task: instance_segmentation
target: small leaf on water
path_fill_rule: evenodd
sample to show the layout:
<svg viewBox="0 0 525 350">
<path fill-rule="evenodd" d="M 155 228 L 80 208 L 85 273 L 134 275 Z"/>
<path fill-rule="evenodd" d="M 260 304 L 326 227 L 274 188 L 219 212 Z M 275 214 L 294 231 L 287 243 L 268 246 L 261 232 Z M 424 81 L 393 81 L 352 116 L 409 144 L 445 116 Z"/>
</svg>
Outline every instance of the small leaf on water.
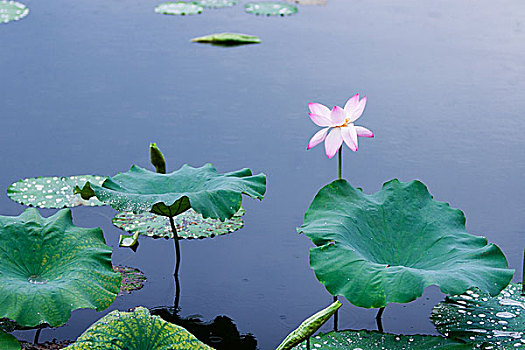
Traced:
<svg viewBox="0 0 525 350">
<path fill-rule="evenodd" d="M 258 15 L 269 16 L 285 16 L 294 14 L 298 11 L 297 7 L 293 4 L 275 1 L 260 1 L 258 2 L 250 2 L 245 5 L 245 12 L 252 14 Z"/>
<path fill-rule="evenodd" d="M 236 33 L 216 33 L 191 39 L 192 42 L 207 43 L 211 43 L 220 44 L 226 46 L 233 46 L 237 45 L 250 44 L 261 43 L 260 38 L 251 35 Z"/>
<path fill-rule="evenodd" d="M 14 1 L 0 0 L 0 23 L 6 23 L 19 20 L 25 17 L 29 14 L 29 9 L 24 4 Z"/>
<path fill-rule="evenodd" d="M 166 2 L 159 5 L 155 8 L 155 12 L 162 14 L 171 15 L 193 15 L 202 13 L 203 7 L 196 2 L 175 1 L 177 2 Z"/>
</svg>

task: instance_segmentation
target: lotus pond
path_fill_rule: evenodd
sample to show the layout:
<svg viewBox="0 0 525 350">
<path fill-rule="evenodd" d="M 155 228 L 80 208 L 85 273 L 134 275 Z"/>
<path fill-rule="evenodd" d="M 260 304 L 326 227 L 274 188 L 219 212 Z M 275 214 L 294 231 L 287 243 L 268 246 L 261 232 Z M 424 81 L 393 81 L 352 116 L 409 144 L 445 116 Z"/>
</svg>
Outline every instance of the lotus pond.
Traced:
<svg viewBox="0 0 525 350">
<path fill-rule="evenodd" d="M 179 343 L 194 349 L 275 349 L 286 338 L 280 349 L 422 349 L 525 349 L 525 296 L 521 296 L 525 237 L 525 122 L 522 114 L 525 109 L 525 4 L 516 0 L 490 1 L 305 1 L 265 4 L 242 1 L 201 0 L 194 3 L 128 0 L 114 1 L 0 1 L 1 127 L 2 168 L 0 186 L 0 349 L 18 348 L 12 337 L 31 343 L 38 332 L 39 342 L 77 340 L 69 349 L 111 348 L 97 338 L 101 333 L 120 347 L 172 349 Z M 338 144 L 342 147 L 342 180 L 338 180 Z M 154 141 L 165 157 L 165 170 L 156 148 L 149 149 Z M 333 129 L 327 136 L 316 124 Z M 335 314 L 339 332 L 333 332 Z M 308 345 L 303 335 L 312 334 Z"/>
</svg>

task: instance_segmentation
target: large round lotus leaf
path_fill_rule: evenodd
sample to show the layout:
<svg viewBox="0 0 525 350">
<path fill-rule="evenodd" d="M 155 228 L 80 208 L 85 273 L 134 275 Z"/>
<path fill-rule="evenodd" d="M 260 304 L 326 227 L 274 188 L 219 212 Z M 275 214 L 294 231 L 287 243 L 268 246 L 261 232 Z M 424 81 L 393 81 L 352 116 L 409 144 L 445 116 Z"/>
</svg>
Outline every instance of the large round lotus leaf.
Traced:
<svg viewBox="0 0 525 350">
<path fill-rule="evenodd" d="M 365 330 L 355 331 L 345 330 L 345 331 L 322 333 L 314 337 L 310 338 L 311 349 L 328 350 L 376 350 L 380 349 L 387 350 L 413 350 L 417 349 L 426 350 L 436 349 L 443 350 L 472 350 L 474 346 L 467 344 L 458 342 L 443 337 L 426 335 L 398 335 Z M 292 349 L 296 350 L 306 350 L 306 342 L 304 342 Z"/>
<path fill-rule="evenodd" d="M 98 228 L 82 228 L 72 225 L 71 209 L 64 209 L 47 218 L 42 218 L 36 209 L 30 207 L 17 217 L 0 216 L 0 318 L 6 318 L 16 321 L 18 325 L 25 327 L 33 327 L 43 323 L 55 327 L 62 325 L 70 318 L 72 310 L 87 308 L 102 310 L 111 305 L 118 293 L 121 279 L 120 275 L 113 272 L 111 262 L 111 248 L 106 246 L 102 231 Z"/>
<path fill-rule="evenodd" d="M 121 274 L 122 279 L 120 288 L 119 295 L 128 294 L 133 291 L 138 290 L 143 288 L 146 278 L 143 272 L 138 269 L 130 267 L 124 266 L 113 266 L 113 270 Z"/>
<path fill-rule="evenodd" d="M 449 337 L 453 337 L 466 341 L 473 341 L 477 343 L 487 343 L 498 349 L 505 348 L 513 349 L 525 347 L 525 296 L 521 295 L 521 284 L 510 284 L 497 297 L 492 297 L 488 294 L 475 290 L 468 290 L 465 294 L 448 297 L 441 303 L 434 307 L 431 318 L 439 332 Z"/>
<path fill-rule="evenodd" d="M 232 218 L 225 221 L 221 221 L 217 219 L 205 218 L 191 209 L 175 217 L 174 220 L 178 237 L 185 239 L 205 238 L 228 234 L 242 228 L 244 224 L 242 217 L 245 210 L 241 208 Z M 119 228 L 133 234 L 137 233 L 156 238 L 173 238 L 170 223 L 168 218 L 150 213 L 135 214 L 129 211 L 118 213 L 113 219 L 113 224 Z"/>
<path fill-rule="evenodd" d="M 207 8 L 217 8 L 230 7 L 236 5 L 238 2 L 238 0 L 197 0 L 196 2 L 200 5 Z"/>
<path fill-rule="evenodd" d="M 3 0 L 5 1 L 0 1 L 0 23 L 7 23 L 11 21 L 15 21 L 25 17 L 29 14 L 29 9 L 23 4 L 18 2 L 12 1 L 7 1 Z"/>
<path fill-rule="evenodd" d="M 210 350 L 211 348 L 200 341 L 185 329 L 176 325 L 167 322 L 163 320 L 158 316 L 153 316 L 146 308 L 138 307 L 132 312 L 127 312 L 113 311 L 92 325 L 78 338 L 76 342 L 65 349 L 70 350 L 91 350 L 95 349 L 114 350 L 142 350 L 146 349 L 165 350 Z"/>
<path fill-rule="evenodd" d="M 332 295 L 343 295 L 354 305 L 367 308 L 379 308 L 391 303 L 407 303 L 421 296 L 426 286 L 437 285 L 443 293 L 453 295 L 460 294 L 473 287 L 477 287 L 496 296 L 510 281 L 514 271 L 507 269 L 506 258 L 497 246 L 487 243 L 486 238 L 468 234 L 465 229 L 465 216 L 460 210 L 451 208 L 447 203 L 435 201 L 423 183 L 416 181 L 403 183 L 395 180 L 385 183 L 379 192 L 368 195 L 350 185 L 344 180 L 336 180 L 319 191 L 305 215 L 304 223 L 298 230 L 305 233 L 317 247 L 310 249 L 310 265 L 318 278 Z"/>
<path fill-rule="evenodd" d="M 138 213 L 149 211 L 159 215 L 174 217 L 191 208 L 206 218 L 210 217 L 225 220 L 231 218 L 240 209 L 242 200 L 241 194 L 245 194 L 253 198 L 262 199 L 266 190 L 266 178 L 264 174 L 253 175 L 250 169 L 244 169 L 220 175 L 211 164 L 207 164 L 197 169 L 185 164 L 181 169 L 168 174 L 162 174 L 150 171 L 134 165 L 128 172 L 118 174 L 107 179 L 102 186 L 91 184 L 92 193 L 85 187 L 82 191 L 83 196 L 95 195 L 102 201 L 109 204 L 115 209 L 121 211 L 131 211 Z"/>
<path fill-rule="evenodd" d="M 85 201 L 79 194 L 74 194 L 74 190 L 75 186 L 83 187 L 87 181 L 96 184 L 101 185 L 106 178 L 102 176 L 86 175 L 77 175 L 79 176 L 61 177 L 43 177 L 23 179 L 12 184 L 7 191 L 8 196 L 13 200 L 23 205 L 45 208 L 56 208 L 73 207 L 81 205 L 90 206 L 99 206 L 105 204 L 94 198 Z"/>
<path fill-rule="evenodd" d="M 257 15 L 276 16 L 282 16 L 289 15 L 297 13 L 298 10 L 296 6 L 292 4 L 273 1 L 262 1 L 258 2 L 250 2 L 245 5 L 245 12 Z"/>
<path fill-rule="evenodd" d="M 17 339 L 12 335 L 4 332 L 0 330 L 0 349 L 5 350 L 19 350 L 22 348 L 21 347 Z"/>
<path fill-rule="evenodd" d="M 159 5 L 155 8 L 155 12 L 162 14 L 171 15 L 193 15 L 202 13 L 203 7 L 196 2 L 176 1 L 178 2 L 166 2 Z"/>
</svg>

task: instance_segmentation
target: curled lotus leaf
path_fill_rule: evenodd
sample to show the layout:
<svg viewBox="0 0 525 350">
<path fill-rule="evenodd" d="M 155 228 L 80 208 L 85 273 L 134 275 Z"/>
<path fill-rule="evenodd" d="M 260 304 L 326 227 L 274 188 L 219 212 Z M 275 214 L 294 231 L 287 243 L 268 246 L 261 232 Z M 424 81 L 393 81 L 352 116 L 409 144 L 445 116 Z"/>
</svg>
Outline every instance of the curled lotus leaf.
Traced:
<svg viewBox="0 0 525 350">
<path fill-rule="evenodd" d="M 21 215 L 14 217 L 0 215 L 0 317 L 13 320 L 22 327 L 34 327 L 42 324 L 57 327 L 67 322 L 73 310 L 84 308 L 103 310 L 111 305 L 118 293 L 121 280 L 120 275 L 113 272 L 111 261 L 111 248 L 106 246 L 102 230 L 98 228 L 82 228 L 72 225 L 71 209 L 63 209 L 48 218 L 41 217 L 36 209 L 28 208 Z"/>
<path fill-rule="evenodd" d="M 444 337 L 427 335 L 400 335 L 363 330 L 357 331 L 346 330 L 336 332 L 322 333 L 309 339 L 311 343 L 311 349 L 328 350 L 342 350 L 353 349 L 366 350 L 389 349 L 414 349 L 437 350 L 473 350 L 473 345 L 462 343 Z M 293 348 L 293 350 L 307 350 L 305 342 L 304 342 Z"/>
<path fill-rule="evenodd" d="M 21 3 L 15 1 L 11 1 L 1 0 L 0 3 L 0 23 L 6 23 L 19 20 L 25 17 L 29 14 L 29 8 L 25 5 Z"/>
<path fill-rule="evenodd" d="M 12 335 L 8 333 L 6 333 L 0 330 L 0 349 L 5 350 L 18 350 L 22 349 L 17 339 Z"/>
<path fill-rule="evenodd" d="M 138 307 L 132 312 L 127 312 L 113 311 L 96 322 L 92 325 L 79 337 L 75 343 L 67 347 L 66 350 L 119 350 L 123 349 L 130 350 L 157 349 L 176 350 L 180 349 L 189 350 L 212 350 L 212 348 L 201 342 L 184 328 L 167 322 L 163 320 L 158 316 L 154 316 L 150 314 L 149 310 L 143 307 Z"/>
<path fill-rule="evenodd" d="M 209 238 L 230 233 L 242 228 L 244 224 L 242 217 L 244 210 L 242 207 L 233 217 L 224 221 L 210 218 L 205 218 L 191 209 L 175 217 L 174 221 L 177 231 L 178 238 L 186 239 Z M 163 216 L 156 215 L 148 212 L 137 214 L 128 211 L 118 213 L 113 219 L 113 225 L 132 234 L 140 233 L 139 234 L 155 238 L 173 238 L 169 219 Z"/>
<path fill-rule="evenodd" d="M 216 33 L 191 39 L 192 42 L 206 43 L 210 43 L 215 44 L 226 46 L 231 46 L 247 44 L 252 44 L 261 43 L 260 37 L 245 34 L 235 33 Z"/>
<path fill-rule="evenodd" d="M 514 271 L 507 268 L 507 261 L 500 249 L 495 244 L 488 244 L 486 238 L 467 234 L 465 227 L 465 216 L 460 210 L 451 208 L 448 203 L 434 201 L 424 184 L 418 181 L 404 182 L 393 180 L 384 184 L 381 190 L 373 194 L 366 194 L 352 186 L 344 180 L 337 180 L 323 187 L 314 199 L 305 215 L 304 222 L 298 231 L 305 233 L 316 246 L 310 250 L 310 264 L 318 279 L 332 295 L 342 295 L 354 305 L 367 308 L 379 308 L 391 303 L 407 303 L 421 296 L 426 286 L 437 285 L 443 293 L 454 295 L 463 293 L 470 288 L 476 287 L 496 296 L 510 281 Z"/>
<path fill-rule="evenodd" d="M 232 217 L 239 211 L 242 201 L 242 194 L 262 200 L 266 189 L 266 178 L 264 174 L 253 175 L 250 169 L 244 169 L 220 175 L 211 164 L 207 164 L 197 169 L 187 165 L 169 174 L 161 174 L 133 165 L 129 171 L 110 177 L 100 186 L 88 183 L 81 191 L 83 198 L 95 195 L 100 200 L 111 205 L 115 209 L 119 211 L 133 211 L 134 213 L 149 212 L 159 215 L 173 217 L 182 213 L 191 208 L 206 218 L 215 218 L 223 221 Z"/>
<path fill-rule="evenodd" d="M 237 0 L 197 0 L 196 2 L 200 5 L 206 8 L 218 8 L 231 7 L 235 5 L 240 1 Z"/>
<path fill-rule="evenodd" d="M 513 349 L 525 347 L 525 296 L 521 294 L 521 284 L 511 283 L 498 295 L 493 297 L 488 294 L 475 289 L 469 290 L 464 294 L 455 296 L 449 296 L 441 303 L 434 307 L 431 318 L 439 332 L 453 338 L 485 345 L 486 350 L 490 346 L 494 349 L 508 348 Z"/>
<path fill-rule="evenodd" d="M 285 16 L 295 14 L 298 10 L 296 6 L 292 4 L 276 1 L 261 1 L 259 2 L 250 2 L 245 5 L 245 12 L 252 14 L 258 15 L 269 16 Z"/>
<path fill-rule="evenodd" d="M 45 208 L 57 209 L 58 208 L 73 207 L 82 205 L 87 206 L 97 206 L 106 205 L 94 197 L 88 200 L 84 200 L 80 195 L 74 193 L 75 186 L 83 187 L 87 181 L 100 186 L 107 177 L 94 175 L 76 175 L 78 176 L 60 177 L 42 177 L 22 179 L 12 184 L 7 191 L 8 196 L 13 200 L 23 205 Z"/>
<path fill-rule="evenodd" d="M 166 2 L 159 5 L 155 8 L 155 12 L 157 13 L 169 15 L 193 15 L 202 13 L 204 8 L 196 2 L 177 1 L 175 2 Z"/>
</svg>

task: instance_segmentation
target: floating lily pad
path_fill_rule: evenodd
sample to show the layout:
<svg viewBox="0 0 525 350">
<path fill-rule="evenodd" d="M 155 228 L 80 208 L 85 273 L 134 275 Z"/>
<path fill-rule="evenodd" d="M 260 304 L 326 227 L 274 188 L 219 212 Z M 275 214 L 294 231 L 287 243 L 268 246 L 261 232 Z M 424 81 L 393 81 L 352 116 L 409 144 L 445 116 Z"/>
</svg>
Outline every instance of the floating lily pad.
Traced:
<svg viewBox="0 0 525 350">
<path fill-rule="evenodd" d="M 296 6 L 292 4 L 280 2 L 272 1 L 262 1 L 258 2 L 250 2 L 245 5 L 245 12 L 257 15 L 272 16 L 283 16 L 295 14 L 298 10 Z"/>
<path fill-rule="evenodd" d="M 191 39 L 192 42 L 209 43 L 227 46 L 233 46 L 237 45 L 250 44 L 261 43 L 261 39 L 256 36 L 253 36 L 245 34 L 235 33 L 216 33 L 218 34 L 213 34 L 199 37 Z"/>
<path fill-rule="evenodd" d="M 136 290 L 142 289 L 146 280 L 144 273 L 138 269 L 130 267 L 124 266 L 113 266 L 113 270 L 121 274 L 122 280 L 120 288 L 119 295 L 128 294 Z"/>
<path fill-rule="evenodd" d="M 245 210 L 241 208 L 232 218 L 224 221 L 210 218 L 205 218 L 191 209 L 175 217 L 174 220 L 179 238 L 188 239 L 205 238 L 228 234 L 242 228 L 244 224 L 242 217 Z M 119 228 L 133 234 L 137 233 L 155 238 L 173 238 L 169 219 L 163 216 L 159 216 L 148 212 L 137 214 L 128 211 L 118 213 L 113 219 L 113 224 Z"/>
<path fill-rule="evenodd" d="M 238 4 L 238 0 L 197 0 L 196 2 L 200 5 L 207 8 L 219 8 L 230 7 L 235 5 Z"/>
<path fill-rule="evenodd" d="M 79 176 L 59 177 L 42 177 L 22 179 L 12 184 L 7 190 L 8 196 L 13 200 L 23 205 L 45 208 L 58 208 L 73 207 L 82 205 L 89 206 L 99 206 L 106 205 L 94 197 L 88 200 L 84 200 L 80 195 L 74 193 L 75 186 L 83 187 L 87 181 L 99 185 L 103 183 L 106 177 L 93 175 L 77 175 Z"/>
<path fill-rule="evenodd" d="M 498 247 L 487 242 L 486 238 L 467 234 L 465 227 L 465 216 L 460 210 L 451 208 L 448 203 L 434 201 L 425 185 L 419 181 L 401 182 L 394 180 L 385 183 L 381 191 L 369 195 L 353 187 L 344 180 L 336 180 L 319 191 L 305 215 L 304 223 L 298 230 L 305 233 L 317 247 L 310 249 L 310 264 L 318 279 L 332 295 L 342 295 L 354 305 L 367 308 L 379 308 L 391 303 L 407 303 L 420 297 L 427 286 L 437 285 L 443 293 L 454 295 L 464 293 L 468 288 L 477 287 L 496 296 L 511 280 L 514 271 L 507 269 L 506 258 Z"/>
<path fill-rule="evenodd" d="M 171 15 L 193 15 L 202 13 L 204 8 L 196 2 L 176 1 L 178 2 L 166 2 L 159 5 L 155 8 L 155 12 L 162 14 Z"/>
<path fill-rule="evenodd" d="M 513 283 L 508 286 L 498 295 L 494 297 L 475 289 L 469 290 L 464 294 L 456 296 L 449 296 L 441 303 L 434 307 L 431 318 L 438 331 L 446 336 L 460 339 L 466 341 L 472 341 L 478 343 L 486 343 L 492 345 L 493 349 L 509 348 L 511 349 L 525 347 L 525 296 L 521 295 L 521 284 Z"/>
<path fill-rule="evenodd" d="M 17 339 L 12 335 L 4 332 L 0 330 L 0 349 L 5 350 L 19 350 L 22 348 L 21 347 Z"/>
<path fill-rule="evenodd" d="M 474 346 L 442 337 L 426 335 L 399 335 L 362 330 L 358 331 L 344 330 L 346 331 L 330 332 L 325 334 L 321 333 L 318 335 L 310 338 L 311 345 L 311 349 L 328 350 L 347 350 L 351 349 L 368 350 L 386 349 L 390 350 L 399 349 L 449 350 L 471 350 Z M 295 350 L 302 350 L 307 348 L 305 342 L 293 348 Z"/>
<path fill-rule="evenodd" d="M 8 1 L 2 0 L 0 3 L 0 23 L 6 23 L 19 20 L 25 17 L 29 14 L 29 8 L 23 4 L 15 1 Z"/>
<path fill-rule="evenodd" d="M 132 312 L 127 312 L 113 311 L 96 322 L 92 325 L 78 338 L 76 342 L 65 349 L 70 350 L 122 350 L 165 349 L 175 350 L 179 349 L 192 350 L 214 350 L 201 342 L 184 328 L 174 325 L 163 320 L 158 316 L 151 315 L 148 309 L 142 307 L 138 307 Z"/>
<path fill-rule="evenodd" d="M 13 320 L 22 327 L 34 327 L 44 323 L 54 327 L 62 326 L 70 317 L 72 311 L 81 308 L 91 308 L 100 311 L 111 305 L 118 293 L 121 279 L 120 275 L 113 272 L 111 261 L 111 248 L 106 246 L 102 230 L 98 228 L 82 228 L 72 225 L 71 209 L 62 209 L 52 216 L 43 219 L 35 208 L 28 208 L 18 217 L 0 216 L 0 317 Z"/>
<path fill-rule="evenodd" d="M 109 204 L 115 209 L 121 211 L 132 211 L 136 213 L 149 212 L 164 216 L 173 217 L 182 213 L 191 208 L 206 218 L 229 219 L 237 213 L 241 206 L 242 198 L 241 194 L 245 194 L 253 198 L 262 199 L 266 190 L 266 178 L 264 174 L 253 175 L 250 169 L 244 169 L 220 175 L 211 164 L 207 164 L 200 168 L 195 168 L 185 165 L 178 170 L 168 174 L 156 173 L 133 165 L 129 171 L 110 177 L 100 186 L 88 183 L 81 191 L 83 198 L 88 198 L 95 195 L 102 201 Z"/>
<path fill-rule="evenodd" d="M 326 5 L 327 0 L 287 0 L 287 1 L 302 5 Z"/>
</svg>

